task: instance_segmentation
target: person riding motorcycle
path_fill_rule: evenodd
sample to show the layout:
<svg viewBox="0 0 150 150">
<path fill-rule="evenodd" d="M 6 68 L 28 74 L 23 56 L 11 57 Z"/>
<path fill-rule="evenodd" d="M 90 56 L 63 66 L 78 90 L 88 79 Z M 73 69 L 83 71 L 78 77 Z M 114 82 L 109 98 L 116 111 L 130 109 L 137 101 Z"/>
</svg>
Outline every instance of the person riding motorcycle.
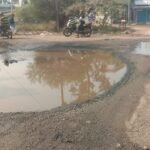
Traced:
<svg viewBox="0 0 150 150">
<path fill-rule="evenodd" d="M 9 19 L 9 15 L 7 14 L 1 13 L 0 16 L 0 36 L 5 36 L 11 39 L 12 39 L 12 32 L 10 28 Z"/>
<path fill-rule="evenodd" d="M 96 18 L 95 16 L 93 8 L 89 8 L 88 13 L 88 20 L 91 27 L 92 28 L 93 21 L 94 23 Z"/>
<path fill-rule="evenodd" d="M 6 16 L 2 13 L 1 12 L 0 19 L 0 33 L 2 34 L 8 30 L 9 28 L 8 16 Z"/>
<path fill-rule="evenodd" d="M 88 15 L 86 12 L 86 16 L 84 12 L 85 11 L 80 11 L 80 15 L 77 17 L 72 17 L 72 18 L 70 17 L 67 23 L 67 26 L 64 28 L 63 33 L 66 37 L 68 37 L 72 35 L 72 33 L 76 33 L 76 34 L 78 38 L 80 34 L 81 35 L 85 37 L 90 37 L 92 33 L 91 22 L 90 23 Z"/>
<path fill-rule="evenodd" d="M 80 30 L 81 31 L 85 30 L 84 29 L 85 21 L 85 15 L 84 11 L 81 11 L 79 17 L 80 15 L 79 20 L 79 24 L 77 26 L 77 37 L 79 37 Z"/>
<path fill-rule="evenodd" d="M 87 12 L 86 16 L 85 13 L 83 10 L 80 12 L 79 23 L 77 29 L 77 37 L 79 37 L 79 33 L 83 31 L 85 27 L 85 26 L 89 26 L 87 27 L 91 29 L 89 30 L 92 30 L 92 24 L 95 20 L 95 15 L 93 14 L 93 10 L 91 7 Z"/>
</svg>

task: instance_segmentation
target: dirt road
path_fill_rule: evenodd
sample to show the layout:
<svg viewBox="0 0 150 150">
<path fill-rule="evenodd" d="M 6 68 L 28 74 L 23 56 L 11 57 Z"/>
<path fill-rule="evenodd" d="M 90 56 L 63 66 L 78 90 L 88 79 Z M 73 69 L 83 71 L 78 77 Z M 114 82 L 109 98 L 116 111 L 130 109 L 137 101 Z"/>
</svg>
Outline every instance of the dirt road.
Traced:
<svg viewBox="0 0 150 150">
<path fill-rule="evenodd" d="M 77 150 L 113 150 L 117 149 L 126 150 L 139 150 L 143 149 L 143 146 L 150 146 L 148 145 L 150 134 L 146 131 L 150 131 L 148 119 L 150 115 L 149 109 L 149 87 L 150 81 L 149 76 L 150 66 L 149 64 L 150 60 L 149 56 L 138 55 L 134 53 L 135 48 L 140 41 L 149 41 L 150 36 L 145 38 L 126 35 L 122 37 L 118 36 L 96 36 L 89 39 L 84 38 L 78 39 L 73 37 L 68 39 L 64 38 L 65 37 L 54 35 L 56 36 L 17 36 L 12 40 L 1 40 L 0 43 L 2 43 L 0 50 L 2 52 L 9 50 L 39 50 L 37 49 L 59 50 L 68 48 L 93 50 L 94 49 L 110 51 L 117 55 L 127 63 L 129 68 L 129 72 L 125 81 L 116 88 L 104 98 L 91 103 L 87 102 L 80 104 L 66 106 L 49 111 L 44 112 L 24 113 L 10 113 L 6 114 L 2 113 L 0 115 L 0 149 L 3 150 Z M 146 110 L 144 109 L 146 105 Z"/>
</svg>

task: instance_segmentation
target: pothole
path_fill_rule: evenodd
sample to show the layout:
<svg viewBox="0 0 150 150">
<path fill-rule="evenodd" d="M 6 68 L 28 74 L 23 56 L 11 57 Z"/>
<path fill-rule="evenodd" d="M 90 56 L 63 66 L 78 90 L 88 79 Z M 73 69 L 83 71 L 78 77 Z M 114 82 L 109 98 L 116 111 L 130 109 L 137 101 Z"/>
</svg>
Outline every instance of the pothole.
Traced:
<svg viewBox="0 0 150 150">
<path fill-rule="evenodd" d="M 0 55 L 0 112 L 19 112 L 23 111 L 27 112 L 32 111 L 40 111 L 49 110 L 56 107 L 76 102 L 80 102 L 87 99 L 95 97 L 99 94 L 102 94 L 109 89 L 123 78 L 127 70 L 127 66 L 119 59 L 115 57 L 112 53 L 100 51 L 91 51 L 93 52 L 85 51 L 74 51 L 69 50 L 65 51 L 55 51 L 51 52 L 47 51 L 40 51 L 36 52 L 30 51 L 22 51 L 7 53 Z"/>
<path fill-rule="evenodd" d="M 138 54 L 145 55 L 146 56 L 150 56 L 150 42 L 142 42 L 138 44 L 135 49 L 135 53 Z"/>
</svg>

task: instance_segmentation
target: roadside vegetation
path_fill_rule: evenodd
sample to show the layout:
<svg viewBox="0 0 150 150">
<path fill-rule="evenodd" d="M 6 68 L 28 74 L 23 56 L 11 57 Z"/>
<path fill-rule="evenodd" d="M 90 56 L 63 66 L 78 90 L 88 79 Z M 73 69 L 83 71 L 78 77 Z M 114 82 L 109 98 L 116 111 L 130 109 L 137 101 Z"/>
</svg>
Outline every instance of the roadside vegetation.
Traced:
<svg viewBox="0 0 150 150">
<path fill-rule="evenodd" d="M 120 31 L 120 27 L 119 29 L 118 26 L 113 26 L 113 24 L 118 24 L 121 18 L 127 19 L 127 11 L 128 9 L 127 4 L 127 0 L 91 0 L 93 1 L 87 0 L 41 0 L 31 0 L 31 2 L 16 10 L 17 22 L 17 30 L 20 31 L 61 31 L 65 25 L 70 15 L 71 16 L 75 16 L 79 15 L 79 11 L 84 9 L 85 13 L 89 8 L 93 8 L 94 11 L 96 15 L 96 20 L 95 24 L 93 28 L 95 32 L 103 32 L 101 33 L 115 32 L 113 33 Z"/>
</svg>

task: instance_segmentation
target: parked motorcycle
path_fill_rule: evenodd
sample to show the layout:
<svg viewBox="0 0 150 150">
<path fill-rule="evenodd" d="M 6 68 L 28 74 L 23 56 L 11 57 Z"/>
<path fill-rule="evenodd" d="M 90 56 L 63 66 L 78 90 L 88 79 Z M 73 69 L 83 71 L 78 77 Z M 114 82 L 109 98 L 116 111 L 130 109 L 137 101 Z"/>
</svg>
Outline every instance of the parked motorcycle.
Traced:
<svg viewBox="0 0 150 150">
<path fill-rule="evenodd" d="M 9 21 L 9 16 L 5 15 L 2 13 L 0 17 L 0 36 L 6 37 L 12 39 L 13 33 L 13 31 Z"/>
<path fill-rule="evenodd" d="M 67 25 L 64 29 L 63 32 L 64 36 L 68 37 L 72 35 L 73 33 L 77 33 L 78 35 L 78 33 L 86 37 L 90 37 L 92 33 L 92 30 L 90 22 L 89 24 L 84 24 L 82 28 L 78 27 L 80 28 L 77 27 L 79 23 L 79 21 L 78 17 L 72 17 L 74 18 L 70 18 L 67 23 Z"/>
<path fill-rule="evenodd" d="M 0 36 L 9 38 L 10 39 L 14 38 L 13 37 L 13 33 L 10 26 L 4 27 L 0 26 Z"/>
</svg>

